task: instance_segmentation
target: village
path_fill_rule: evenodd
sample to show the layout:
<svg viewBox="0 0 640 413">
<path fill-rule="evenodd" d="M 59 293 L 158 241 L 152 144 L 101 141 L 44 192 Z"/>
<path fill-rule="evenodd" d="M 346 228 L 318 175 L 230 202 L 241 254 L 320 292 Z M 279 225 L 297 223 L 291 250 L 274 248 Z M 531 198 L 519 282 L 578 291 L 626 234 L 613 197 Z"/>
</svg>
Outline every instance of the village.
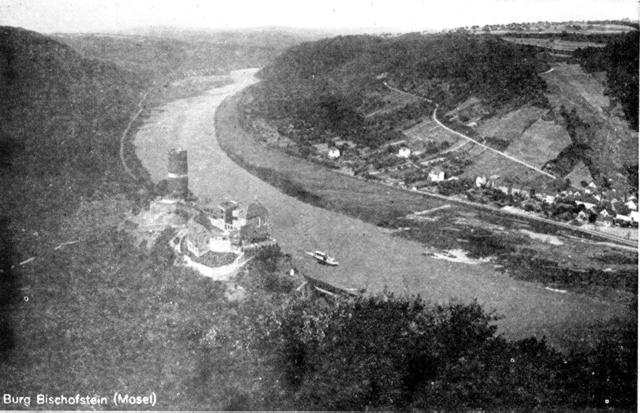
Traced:
<svg viewBox="0 0 640 413">
<path fill-rule="evenodd" d="M 341 173 L 412 191 L 439 194 L 483 204 L 489 204 L 515 212 L 528 214 L 587 227 L 592 230 L 610 233 L 629 239 L 638 239 L 637 230 L 640 217 L 637 192 L 624 192 L 598 185 L 592 180 L 575 185 L 566 179 L 557 179 L 542 190 L 540 184 L 536 187 L 522 183 L 510 176 L 490 175 L 467 176 L 464 172 L 464 167 L 472 163 L 467 154 L 456 152 L 456 146 L 446 141 L 409 138 L 393 141 L 373 149 L 339 137 L 324 137 L 324 142 L 312 144 L 300 152 L 307 153 L 307 159 L 331 168 Z M 278 146 L 290 151 L 295 142 L 287 138 L 268 139 L 266 144 Z"/>
</svg>

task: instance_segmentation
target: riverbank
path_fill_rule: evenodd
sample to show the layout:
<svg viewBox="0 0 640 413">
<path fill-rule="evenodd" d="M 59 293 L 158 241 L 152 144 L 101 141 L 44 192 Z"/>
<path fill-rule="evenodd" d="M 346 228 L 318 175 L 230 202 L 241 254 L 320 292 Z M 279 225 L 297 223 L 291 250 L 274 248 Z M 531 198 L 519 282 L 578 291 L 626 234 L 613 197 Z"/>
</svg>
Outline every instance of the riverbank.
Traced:
<svg viewBox="0 0 640 413">
<path fill-rule="evenodd" d="M 561 230 L 573 235 L 596 241 L 611 241 L 629 246 L 629 241 L 603 233 L 587 230 L 524 213 L 517 214 L 510 210 L 503 210 L 492 206 L 420 191 L 410 191 L 373 181 L 366 180 L 346 175 L 285 153 L 278 149 L 270 147 L 254 137 L 242 127 L 241 116 L 238 111 L 242 101 L 250 91 L 246 90 L 222 103 L 219 112 L 224 110 L 224 116 L 216 116 L 216 122 L 220 124 L 222 131 L 232 132 L 219 134 L 218 138 L 221 147 L 234 161 L 253 174 L 279 188 L 284 192 L 310 204 L 340 212 L 380 226 L 389 226 L 393 219 L 413 212 L 436 207 L 453 202 L 457 211 L 486 211 L 507 220 L 517 220 L 524 219 L 531 222 L 539 231 L 555 233 Z"/>
<path fill-rule="evenodd" d="M 485 301 L 487 295 L 477 289 L 476 296 L 491 307 L 498 308 L 501 314 L 513 316 L 520 311 L 512 307 L 505 308 L 504 304 L 512 299 L 510 288 L 525 289 L 530 296 L 520 302 L 543 299 L 532 293 L 533 289 L 545 289 L 550 292 L 569 290 L 572 297 L 596 297 L 598 302 L 606 307 L 635 301 L 637 262 L 637 256 L 632 252 L 596 242 L 598 238 L 567 228 L 514 215 L 483 205 L 477 207 L 461 202 L 451 203 L 456 207 L 438 209 L 451 201 L 446 198 L 432 197 L 350 177 L 294 157 L 267 146 L 242 129 L 237 106 L 242 96 L 237 95 L 224 100 L 216 113 L 216 135 L 220 146 L 238 165 L 284 192 L 304 202 L 352 216 L 374 224 L 388 226 L 395 238 L 402 238 L 444 251 L 460 249 L 469 252 L 473 258 L 490 258 L 489 263 L 481 264 L 480 268 L 493 267 L 499 272 L 508 276 L 495 279 L 495 288 L 503 289 L 502 296 L 487 292 L 493 298 Z M 428 291 L 426 297 L 450 297 L 454 289 L 461 296 L 467 296 L 455 279 L 441 281 L 440 294 Z M 560 316 L 574 332 L 574 325 L 583 325 L 590 317 L 588 308 L 584 306 L 582 315 L 566 313 Z M 561 240 L 562 245 L 547 244 L 545 236 L 540 239 L 528 237 L 528 233 L 548 234 Z M 412 291 L 421 292 L 430 284 L 423 281 L 415 284 Z M 413 212 L 431 210 L 430 216 L 415 218 Z M 521 286 L 514 280 L 525 280 L 531 282 Z M 554 317 L 546 312 L 546 317 Z"/>
</svg>

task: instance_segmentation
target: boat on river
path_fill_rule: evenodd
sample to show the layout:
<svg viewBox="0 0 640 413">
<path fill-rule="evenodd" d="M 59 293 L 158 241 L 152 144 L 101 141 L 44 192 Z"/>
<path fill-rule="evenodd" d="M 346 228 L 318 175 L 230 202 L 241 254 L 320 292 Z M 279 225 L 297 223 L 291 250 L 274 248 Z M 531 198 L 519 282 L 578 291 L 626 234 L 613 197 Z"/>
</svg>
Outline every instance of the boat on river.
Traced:
<svg viewBox="0 0 640 413">
<path fill-rule="evenodd" d="M 324 252 L 316 250 L 316 251 L 311 252 L 309 251 L 305 251 L 305 255 L 306 254 L 314 258 L 319 264 L 333 266 L 338 266 L 339 264 L 335 259 Z"/>
</svg>

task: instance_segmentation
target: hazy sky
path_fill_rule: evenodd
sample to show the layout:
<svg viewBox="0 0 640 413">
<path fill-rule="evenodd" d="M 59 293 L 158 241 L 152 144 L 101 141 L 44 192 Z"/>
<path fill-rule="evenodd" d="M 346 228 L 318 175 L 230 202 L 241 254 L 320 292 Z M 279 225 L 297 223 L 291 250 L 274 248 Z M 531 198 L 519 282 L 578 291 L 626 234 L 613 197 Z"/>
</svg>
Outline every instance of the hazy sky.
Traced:
<svg viewBox="0 0 640 413">
<path fill-rule="evenodd" d="M 270 26 L 282 26 L 339 30 L 351 30 L 365 27 L 368 31 L 379 30 L 410 31 L 450 28 L 472 25 L 546 20 L 551 21 L 630 18 L 638 21 L 638 0 L 260 0 L 39 0 L 0 0 L 0 25 L 18 26 L 42 32 L 108 32 L 148 26 L 172 26 L 188 28 L 240 28 Z"/>
</svg>

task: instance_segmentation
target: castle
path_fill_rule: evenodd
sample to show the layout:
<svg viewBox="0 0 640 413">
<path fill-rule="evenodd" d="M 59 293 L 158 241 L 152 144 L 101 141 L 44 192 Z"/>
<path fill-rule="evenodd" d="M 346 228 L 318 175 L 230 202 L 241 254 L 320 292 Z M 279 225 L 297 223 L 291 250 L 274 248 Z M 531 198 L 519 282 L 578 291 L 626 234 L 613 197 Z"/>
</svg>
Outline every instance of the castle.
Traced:
<svg viewBox="0 0 640 413">
<path fill-rule="evenodd" d="M 188 160 L 186 151 L 178 149 L 168 152 L 167 194 L 151 202 L 148 208 L 130 218 L 128 222 L 140 244 L 150 247 L 154 244 L 161 232 L 168 228 L 176 230 L 174 235 L 168 243 L 178 256 L 177 263 L 191 267 L 206 276 L 217 279 L 226 279 L 234 273 L 246 262 L 247 258 L 266 248 L 276 247 L 277 243 L 271 236 L 269 212 L 259 201 L 254 201 L 244 208 L 236 202 L 229 200 L 216 204 L 208 202 L 204 204 L 189 199 L 188 178 Z"/>
</svg>

